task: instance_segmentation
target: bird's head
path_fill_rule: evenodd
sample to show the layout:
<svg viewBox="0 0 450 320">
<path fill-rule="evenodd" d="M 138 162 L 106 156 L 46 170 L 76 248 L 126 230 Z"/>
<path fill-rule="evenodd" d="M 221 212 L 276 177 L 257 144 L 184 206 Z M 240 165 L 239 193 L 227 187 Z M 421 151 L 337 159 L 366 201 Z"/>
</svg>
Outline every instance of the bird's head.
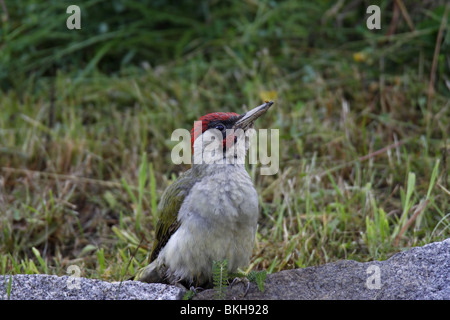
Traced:
<svg viewBox="0 0 450 320">
<path fill-rule="evenodd" d="M 252 129 L 255 120 L 267 111 L 273 103 L 271 100 L 241 115 L 233 112 L 217 112 L 204 115 L 199 120 L 195 122 L 191 132 L 191 144 L 194 157 L 194 163 L 223 163 L 224 158 L 228 160 L 237 159 L 243 163 L 247 149 L 249 148 L 249 129 Z"/>
</svg>

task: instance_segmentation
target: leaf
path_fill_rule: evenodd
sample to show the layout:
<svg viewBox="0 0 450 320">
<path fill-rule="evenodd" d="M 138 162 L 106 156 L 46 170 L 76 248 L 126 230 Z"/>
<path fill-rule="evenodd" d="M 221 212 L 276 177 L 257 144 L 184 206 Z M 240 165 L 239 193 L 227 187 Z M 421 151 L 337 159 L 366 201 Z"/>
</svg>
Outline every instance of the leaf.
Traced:
<svg viewBox="0 0 450 320">
<path fill-rule="evenodd" d="M 440 160 L 438 158 L 436 162 L 436 163 L 433 169 L 430 181 L 429 187 L 427 193 L 426 199 L 429 199 L 431 192 L 434 187 L 435 183 L 438 173 L 439 164 Z"/>
</svg>

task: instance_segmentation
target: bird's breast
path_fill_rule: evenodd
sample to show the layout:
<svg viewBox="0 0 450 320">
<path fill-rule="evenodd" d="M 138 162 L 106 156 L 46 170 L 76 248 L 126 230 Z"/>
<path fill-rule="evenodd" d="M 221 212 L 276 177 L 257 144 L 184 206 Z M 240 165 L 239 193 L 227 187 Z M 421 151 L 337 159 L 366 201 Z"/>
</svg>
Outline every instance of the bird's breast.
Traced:
<svg viewBox="0 0 450 320">
<path fill-rule="evenodd" d="M 240 224 L 247 222 L 252 224 L 256 222 L 258 214 L 258 196 L 249 175 L 243 166 L 227 165 L 219 165 L 215 164 L 216 170 L 211 170 L 210 174 L 206 174 L 199 182 L 195 184 L 186 198 L 180 210 L 179 219 L 182 223 L 185 219 L 196 218 L 212 223 L 215 221 L 221 221 L 221 224 L 228 228 L 237 223 Z"/>
</svg>

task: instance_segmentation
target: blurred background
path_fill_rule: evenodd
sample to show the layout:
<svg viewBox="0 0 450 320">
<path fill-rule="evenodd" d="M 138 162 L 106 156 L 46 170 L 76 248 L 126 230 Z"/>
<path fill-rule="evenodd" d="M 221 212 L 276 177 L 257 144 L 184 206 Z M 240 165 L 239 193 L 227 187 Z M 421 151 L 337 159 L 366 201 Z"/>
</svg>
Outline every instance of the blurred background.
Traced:
<svg viewBox="0 0 450 320">
<path fill-rule="evenodd" d="M 188 166 L 171 164 L 171 132 L 177 128 L 191 129 L 193 122 L 206 112 L 225 111 L 242 113 L 268 99 L 276 101 L 272 109 L 256 127 L 280 129 L 280 170 L 276 176 L 259 176 L 257 166 L 247 166 L 260 196 L 261 213 L 254 255 L 249 269 L 274 271 L 321 264 L 341 259 L 364 261 L 385 259 L 402 249 L 448 238 L 450 234 L 449 175 L 450 36 L 448 30 L 449 2 L 432 0 L 242 1 L 99 0 L 69 1 L 0 0 L 0 269 L 2 274 L 39 272 L 65 275 L 68 265 L 79 265 L 83 276 L 113 280 L 125 279 L 146 262 L 153 239 L 159 198 L 166 187 Z M 68 5 L 79 5 L 81 12 L 81 30 L 66 28 Z M 381 29 L 367 29 L 368 5 L 379 5 Z"/>
</svg>

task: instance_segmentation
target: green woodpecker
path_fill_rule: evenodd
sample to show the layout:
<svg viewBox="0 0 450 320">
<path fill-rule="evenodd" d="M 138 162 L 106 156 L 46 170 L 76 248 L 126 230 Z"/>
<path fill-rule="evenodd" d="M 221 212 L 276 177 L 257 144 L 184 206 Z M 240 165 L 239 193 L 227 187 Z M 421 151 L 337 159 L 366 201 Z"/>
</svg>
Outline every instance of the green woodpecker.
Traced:
<svg viewBox="0 0 450 320">
<path fill-rule="evenodd" d="M 229 272 L 232 273 L 248 265 L 254 245 L 258 216 L 258 196 L 251 179 L 245 168 L 245 156 L 249 146 L 249 136 L 255 120 L 269 109 L 273 102 L 269 101 L 242 115 L 230 112 L 211 113 L 201 117 L 192 130 L 191 134 L 194 164 L 164 191 L 159 206 L 159 220 L 156 227 L 156 237 L 150 258 L 150 264 L 137 272 L 133 279 L 145 282 L 159 282 L 173 284 L 181 284 L 187 287 L 198 286 L 206 288 L 212 286 L 212 269 L 213 261 L 221 261 L 227 259 Z M 220 141 L 219 148 L 210 147 L 216 142 Z"/>
</svg>

